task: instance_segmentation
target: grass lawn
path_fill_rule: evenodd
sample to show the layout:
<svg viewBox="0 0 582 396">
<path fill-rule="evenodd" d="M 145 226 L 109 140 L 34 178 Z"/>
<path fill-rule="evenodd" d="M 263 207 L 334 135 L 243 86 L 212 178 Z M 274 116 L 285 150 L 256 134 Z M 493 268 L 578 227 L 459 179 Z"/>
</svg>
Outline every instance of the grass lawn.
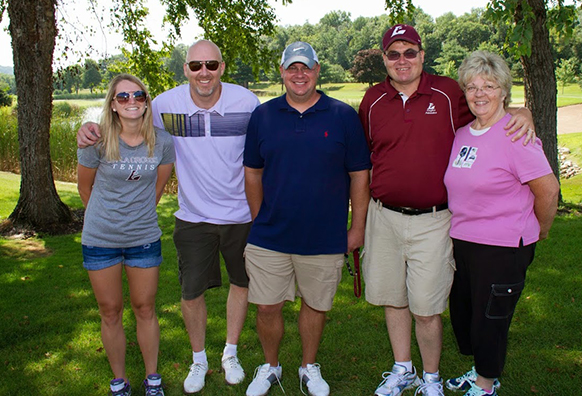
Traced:
<svg viewBox="0 0 582 396">
<path fill-rule="evenodd" d="M 98 310 L 86 273 L 81 264 L 80 234 L 52 237 L 41 237 L 19 240 L 0 238 L 0 351 L 4 380 L 0 382 L 0 395 L 106 395 L 111 374 L 101 342 Z M 517 309 L 511 330 L 507 363 L 499 394 L 506 396 L 538 395 L 549 396 L 582 395 L 582 335 L 580 321 L 582 314 L 582 272 L 579 264 L 582 251 L 582 218 L 578 215 L 563 215 L 556 220 L 549 239 L 538 244 L 536 260 L 529 270 L 527 286 Z M 334 308 L 329 314 L 318 358 L 333 395 L 370 395 L 381 380 L 380 374 L 389 368 L 392 360 L 382 310 L 352 296 L 352 279 L 344 269 L 344 276 L 336 296 Z M 161 328 L 161 347 L 159 365 L 169 396 L 182 394 L 181 387 L 191 361 L 191 351 L 180 313 L 180 287 L 177 280 L 176 253 L 172 242 L 173 214 L 177 207 L 176 196 L 165 196 L 159 207 L 164 260 L 161 270 L 157 305 Z M 225 336 L 225 311 L 226 287 L 209 291 L 205 297 L 209 308 L 207 347 L 211 370 L 203 395 L 243 395 L 257 365 L 264 361 L 255 328 L 255 308 L 251 306 L 239 346 L 240 357 L 248 375 L 242 386 L 228 387 L 218 369 Z M 284 369 L 283 385 L 288 396 L 301 396 L 296 371 L 300 363 L 301 349 L 296 321 L 299 303 L 285 306 L 286 334 L 281 348 L 280 359 Z M 135 320 L 130 308 L 126 308 L 124 318 L 127 340 L 127 370 L 137 395 L 142 393 L 143 366 L 135 332 Z M 441 372 L 445 378 L 458 374 L 470 368 L 472 360 L 458 355 L 447 312 L 444 316 L 444 343 Z M 19 176 L 0 172 L 0 219 L 9 216 L 18 196 Z M 73 183 L 56 183 L 63 202 L 74 207 L 82 206 Z M 413 360 L 419 365 L 420 359 L 418 349 L 413 346 Z M 283 395 L 276 386 L 269 395 Z"/>
</svg>

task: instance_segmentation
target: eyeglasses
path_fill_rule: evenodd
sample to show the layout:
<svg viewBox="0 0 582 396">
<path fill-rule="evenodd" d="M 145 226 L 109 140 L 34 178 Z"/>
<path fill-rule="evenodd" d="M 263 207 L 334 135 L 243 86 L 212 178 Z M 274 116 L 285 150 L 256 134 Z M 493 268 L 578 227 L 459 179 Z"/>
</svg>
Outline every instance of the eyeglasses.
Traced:
<svg viewBox="0 0 582 396">
<path fill-rule="evenodd" d="M 481 91 L 486 94 L 492 94 L 496 89 L 500 88 L 500 86 L 496 86 L 489 84 L 487 84 L 478 89 L 476 86 L 469 86 L 465 87 L 465 93 L 468 94 L 473 95 L 477 93 L 479 91 Z"/>
<path fill-rule="evenodd" d="M 413 49 L 408 49 L 402 53 L 401 53 L 397 51 L 391 51 L 385 52 L 386 57 L 391 61 L 398 61 L 401 57 L 402 54 L 406 59 L 415 59 L 420 51 L 417 51 Z"/>
<path fill-rule="evenodd" d="M 219 67 L 221 62 L 217 60 L 212 60 L 208 61 L 191 61 L 186 63 L 191 71 L 194 72 L 201 70 L 203 65 L 206 65 L 206 68 L 210 71 L 216 71 Z"/>
<path fill-rule="evenodd" d="M 311 69 L 305 66 L 306 67 L 299 67 L 294 65 L 290 65 L 286 70 L 286 72 L 293 74 L 300 74 L 298 73 L 310 74 L 314 72 L 314 69 Z"/>
<path fill-rule="evenodd" d="M 117 94 L 116 95 L 114 99 L 120 104 L 125 104 L 125 103 L 129 102 L 130 98 L 134 98 L 136 102 L 143 103 L 147 100 L 147 95 L 145 91 L 140 90 L 132 93 L 130 92 L 121 92 Z"/>
</svg>

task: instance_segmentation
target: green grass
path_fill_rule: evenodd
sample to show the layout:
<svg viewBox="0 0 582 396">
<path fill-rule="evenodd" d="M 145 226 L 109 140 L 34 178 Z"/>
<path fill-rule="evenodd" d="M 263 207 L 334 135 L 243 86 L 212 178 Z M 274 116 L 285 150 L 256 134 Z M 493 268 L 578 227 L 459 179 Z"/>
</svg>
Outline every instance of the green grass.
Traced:
<svg viewBox="0 0 582 396">
<path fill-rule="evenodd" d="M 98 310 L 86 272 L 81 265 L 80 234 L 32 238 L 26 240 L 0 239 L 0 351 L 3 379 L 0 383 L 0 395 L 105 395 L 111 374 L 101 342 Z M 549 239 L 538 244 L 535 263 L 529 269 L 527 286 L 517 309 L 511 330 L 507 363 L 500 396 L 574 396 L 582 394 L 582 338 L 580 328 L 582 313 L 582 273 L 578 267 L 582 250 L 582 216 L 569 214 L 556 220 Z M 382 309 L 353 296 L 352 279 L 344 269 L 344 276 L 335 299 L 334 308 L 329 314 L 318 358 L 334 396 L 357 396 L 371 394 L 381 379 L 380 373 L 388 369 L 392 359 Z M 191 351 L 180 313 L 180 287 L 177 279 L 176 254 L 171 238 L 173 227 L 173 212 L 177 209 L 176 196 L 163 197 L 159 208 L 164 260 L 161 269 L 157 306 L 161 327 L 161 344 L 159 368 L 167 387 L 167 396 L 181 395 L 181 386 L 191 360 Z M 226 287 L 209 291 L 206 298 L 209 309 L 207 347 L 211 371 L 203 395 L 242 395 L 252 377 L 254 367 L 264 362 L 255 328 L 255 308 L 251 306 L 238 351 L 248 375 L 242 386 L 228 387 L 219 371 L 219 361 L 225 338 L 225 311 Z M 300 396 L 296 370 L 300 363 L 301 349 L 296 321 L 299 303 L 285 305 L 286 334 L 281 347 L 280 360 L 284 368 L 283 384 L 288 396 Z M 127 356 L 128 374 L 134 385 L 136 394 L 142 393 L 140 383 L 143 376 L 143 365 L 135 333 L 135 320 L 130 308 L 125 308 L 124 321 L 128 343 Z M 458 355 L 447 312 L 444 316 L 444 343 L 441 372 L 444 377 L 456 375 L 470 367 L 472 360 Z M 0 218 L 8 216 L 18 198 L 19 176 L 0 172 Z M 63 200 L 72 207 L 82 207 L 74 184 L 58 182 L 57 188 Z M 412 359 L 419 365 L 419 350 L 414 346 Z M 270 395 L 283 395 L 275 387 Z"/>
<path fill-rule="evenodd" d="M 582 167 L 582 133 L 575 133 L 571 134 L 558 135 L 558 143 L 560 147 L 566 147 L 570 149 L 570 159 L 575 163 Z M 569 179 L 563 179 L 560 181 L 562 194 L 567 201 L 578 204 L 582 203 L 582 174 L 579 174 Z"/>
</svg>

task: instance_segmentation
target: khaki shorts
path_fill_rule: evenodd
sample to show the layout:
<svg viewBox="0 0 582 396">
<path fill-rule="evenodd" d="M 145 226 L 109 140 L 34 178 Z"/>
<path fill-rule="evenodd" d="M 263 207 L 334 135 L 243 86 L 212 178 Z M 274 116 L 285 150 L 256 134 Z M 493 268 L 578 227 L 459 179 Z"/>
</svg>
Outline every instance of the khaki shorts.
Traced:
<svg viewBox="0 0 582 396">
<path fill-rule="evenodd" d="M 249 277 L 249 286 L 248 301 L 255 304 L 268 305 L 274 305 L 286 301 L 294 301 L 296 295 L 302 298 L 309 307 L 319 311 L 327 311 L 331 310 L 335 293 L 340 282 L 343 263 L 343 254 L 311 255 L 299 255 L 282 253 L 262 248 L 248 243 L 245 249 L 245 261 L 247 273 Z"/>
<path fill-rule="evenodd" d="M 365 257 L 362 267 L 362 271 L 365 283 L 365 295 L 368 302 L 375 305 L 403 308 L 408 306 L 413 315 L 430 316 L 444 312 L 452 284 L 455 268 L 451 241 L 449 234 L 451 214 L 449 210 L 442 210 L 437 212 L 418 215 L 406 215 L 385 208 L 370 199 L 365 235 Z"/>
</svg>

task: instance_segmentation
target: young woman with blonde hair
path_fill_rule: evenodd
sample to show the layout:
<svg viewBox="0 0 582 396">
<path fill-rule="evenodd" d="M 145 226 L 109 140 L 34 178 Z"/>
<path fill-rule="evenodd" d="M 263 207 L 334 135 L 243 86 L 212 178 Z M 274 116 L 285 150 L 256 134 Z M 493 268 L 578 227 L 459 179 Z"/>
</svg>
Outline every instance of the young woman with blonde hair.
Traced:
<svg viewBox="0 0 582 396">
<path fill-rule="evenodd" d="M 86 209 L 82 235 L 83 263 L 88 272 L 101 317 L 101 336 L 115 379 L 110 382 L 111 394 L 117 396 L 131 395 L 131 387 L 127 378 L 125 368 L 126 341 L 123 326 L 123 284 L 122 275 L 124 268 L 129 285 L 131 305 L 136 318 L 137 338 L 145 364 L 146 376 L 144 383 L 147 395 L 164 395 L 160 375 L 156 373 L 159 344 L 159 326 L 155 310 L 155 298 L 158 286 L 159 268 L 162 261 L 160 237 L 162 233 L 157 222 L 156 208 L 171 173 L 175 156 L 172 138 L 167 132 L 154 129 L 151 110 L 151 99 L 144 84 L 136 77 L 126 74 L 120 74 L 111 81 L 104 105 L 100 126 L 102 137 L 96 145 L 78 150 L 78 190 Z"/>
</svg>

